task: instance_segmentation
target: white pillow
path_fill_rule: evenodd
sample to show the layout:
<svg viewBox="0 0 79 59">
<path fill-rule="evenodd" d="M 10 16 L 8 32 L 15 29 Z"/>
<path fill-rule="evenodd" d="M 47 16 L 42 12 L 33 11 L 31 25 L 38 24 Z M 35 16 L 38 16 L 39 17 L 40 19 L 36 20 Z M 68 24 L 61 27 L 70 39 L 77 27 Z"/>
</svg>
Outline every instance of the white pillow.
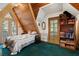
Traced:
<svg viewBox="0 0 79 59">
<path fill-rule="evenodd" d="M 38 33 L 34 31 L 30 34 L 35 35 Z"/>
</svg>

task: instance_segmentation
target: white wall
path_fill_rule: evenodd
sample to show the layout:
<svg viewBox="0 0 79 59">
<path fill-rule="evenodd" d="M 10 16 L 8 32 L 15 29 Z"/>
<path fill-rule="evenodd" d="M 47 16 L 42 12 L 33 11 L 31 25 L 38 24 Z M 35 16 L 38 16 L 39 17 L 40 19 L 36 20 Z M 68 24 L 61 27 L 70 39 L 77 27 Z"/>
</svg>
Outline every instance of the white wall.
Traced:
<svg viewBox="0 0 79 59">
<path fill-rule="evenodd" d="M 44 20 L 46 23 L 46 19 L 47 19 L 45 14 L 43 10 L 41 8 L 38 13 L 38 15 L 36 21 L 38 26 L 38 28 L 40 32 L 42 41 L 48 41 L 47 40 L 47 22 L 46 25 L 46 30 L 44 30 L 42 29 L 42 25 L 41 25 Z M 40 27 L 38 24 L 38 23 L 40 23 Z M 45 38 L 42 37 L 46 36 L 45 37 Z M 44 40 L 44 39 L 45 39 L 46 40 Z"/>
<path fill-rule="evenodd" d="M 53 17 L 55 17 L 60 16 L 58 15 L 63 13 L 63 11 L 68 11 L 74 15 L 77 16 L 78 20 L 79 18 L 77 15 L 78 14 L 79 14 L 78 12 L 79 11 L 74 8 L 69 4 L 62 4 L 63 6 L 59 6 L 62 8 L 63 7 L 63 10 L 60 11 L 59 9 L 58 11 L 54 13 L 55 12 L 52 12 L 48 14 L 47 14 L 45 10 L 42 9 L 44 8 L 40 8 L 36 21 L 37 21 L 37 26 L 39 22 L 40 24 L 41 25 L 37 27 L 39 27 L 39 30 L 41 34 L 42 39 L 41 37 L 42 41 L 48 42 L 48 18 Z M 44 30 L 42 30 L 41 23 L 44 21 L 46 24 L 46 29 Z M 50 11 L 50 9 L 47 10 Z M 53 8 L 52 11 L 54 11 Z M 50 5 L 49 4 L 49 6 L 50 6 Z M 46 6 L 45 5 L 45 7 L 46 7 Z M 47 7 L 48 7 L 48 6 L 47 5 Z M 57 7 L 57 9 L 58 9 L 58 8 Z"/>
<path fill-rule="evenodd" d="M 40 24 L 40 26 L 38 26 L 39 30 L 41 34 L 41 38 L 42 36 L 41 40 L 47 42 L 48 42 L 48 18 L 52 17 L 56 17 L 60 15 L 59 14 L 63 13 L 61 12 L 53 13 L 46 15 L 44 11 L 41 9 L 38 14 L 36 21 L 37 21 L 37 26 L 39 22 Z M 43 21 L 46 23 L 46 29 L 44 30 L 42 29 L 41 24 Z"/>
<path fill-rule="evenodd" d="M 64 3 L 63 6 L 63 11 L 67 11 L 71 13 L 72 15 L 77 16 L 78 13 L 79 15 L 79 11 L 76 9 L 71 5 L 67 3 Z"/>
<path fill-rule="evenodd" d="M 52 13 L 53 14 L 54 14 L 63 10 L 63 3 L 52 3 L 54 4 L 49 4 L 49 5 L 41 8 L 43 11 L 44 9 L 45 14 L 47 15 Z"/>
<path fill-rule="evenodd" d="M 43 35 L 44 33 L 46 38 L 45 39 L 41 39 L 47 42 L 48 40 L 48 18 L 54 17 L 58 17 L 60 13 L 61 14 L 63 12 L 56 12 L 58 13 L 50 14 L 45 16 L 44 20 L 46 24 L 46 30 L 43 30 Z"/>
<path fill-rule="evenodd" d="M 38 28 L 40 32 L 41 34 L 42 32 L 41 23 L 42 23 L 45 17 L 44 11 L 41 9 L 40 9 L 37 16 L 36 23 L 37 21 Z M 38 23 L 40 23 L 40 25 L 39 27 Z"/>
</svg>

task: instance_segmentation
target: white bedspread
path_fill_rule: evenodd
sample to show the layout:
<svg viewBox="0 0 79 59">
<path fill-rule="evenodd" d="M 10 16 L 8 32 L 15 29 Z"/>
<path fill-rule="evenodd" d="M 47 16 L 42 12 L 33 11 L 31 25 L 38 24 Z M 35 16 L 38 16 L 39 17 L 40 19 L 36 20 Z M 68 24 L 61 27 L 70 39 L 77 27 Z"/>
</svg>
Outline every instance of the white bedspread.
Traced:
<svg viewBox="0 0 79 59">
<path fill-rule="evenodd" d="M 13 55 L 18 53 L 16 52 L 20 52 L 20 50 L 24 47 L 29 45 L 35 42 L 35 35 L 32 35 L 27 34 L 23 35 L 20 35 L 12 37 L 7 38 L 10 40 L 14 40 L 15 42 L 15 43 L 12 53 L 11 54 Z"/>
<path fill-rule="evenodd" d="M 27 45 L 30 44 L 35 41 L 35 35 L 31 35 L 33 36 L 29 35 L 29 37 L 27 37 L 21 40 L 16 41 L 14 48 L 14 51 L 18 51 L 17 52 L 21 50 L 22 49 L 22 45 L 23 47 L 26 43 Z"/>
</svg>

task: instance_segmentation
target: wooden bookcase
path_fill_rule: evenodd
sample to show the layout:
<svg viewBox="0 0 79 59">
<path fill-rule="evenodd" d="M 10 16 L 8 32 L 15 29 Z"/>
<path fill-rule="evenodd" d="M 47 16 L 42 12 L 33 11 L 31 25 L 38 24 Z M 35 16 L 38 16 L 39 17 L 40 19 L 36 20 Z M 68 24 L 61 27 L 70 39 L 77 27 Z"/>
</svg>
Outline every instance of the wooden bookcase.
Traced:
<svg viewBox="0 0 79 59">
<path fill-rule="evenodd" d="M 76 21 L 75 17 L 69 18 L 67 16 L 63 14 L 61 14 L 60 21 L 60 46 L 66 48 L 74 50 L 76 49 L 76 37 L 75 30 L 76 32 L 76 27 L 75 24 L 76 26 Z"/>
</svg>

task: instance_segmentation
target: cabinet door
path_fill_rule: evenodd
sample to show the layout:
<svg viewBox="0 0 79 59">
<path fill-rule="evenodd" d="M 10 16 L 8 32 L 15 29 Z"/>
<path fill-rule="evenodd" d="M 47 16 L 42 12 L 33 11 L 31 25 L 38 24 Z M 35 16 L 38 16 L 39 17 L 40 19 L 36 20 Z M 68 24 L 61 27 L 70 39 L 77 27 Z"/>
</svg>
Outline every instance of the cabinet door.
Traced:
<svg viewBox="0 0 79 59">
<path fill-rule="evenodd" d="M 59 33 L 58 30 L 59 29 L 58 25 L 59 27 L 58 22 L 58 18 L 51 18 L 49 21 L 49 42 L 57 44 L 59 44 Z"/>
</svg>

